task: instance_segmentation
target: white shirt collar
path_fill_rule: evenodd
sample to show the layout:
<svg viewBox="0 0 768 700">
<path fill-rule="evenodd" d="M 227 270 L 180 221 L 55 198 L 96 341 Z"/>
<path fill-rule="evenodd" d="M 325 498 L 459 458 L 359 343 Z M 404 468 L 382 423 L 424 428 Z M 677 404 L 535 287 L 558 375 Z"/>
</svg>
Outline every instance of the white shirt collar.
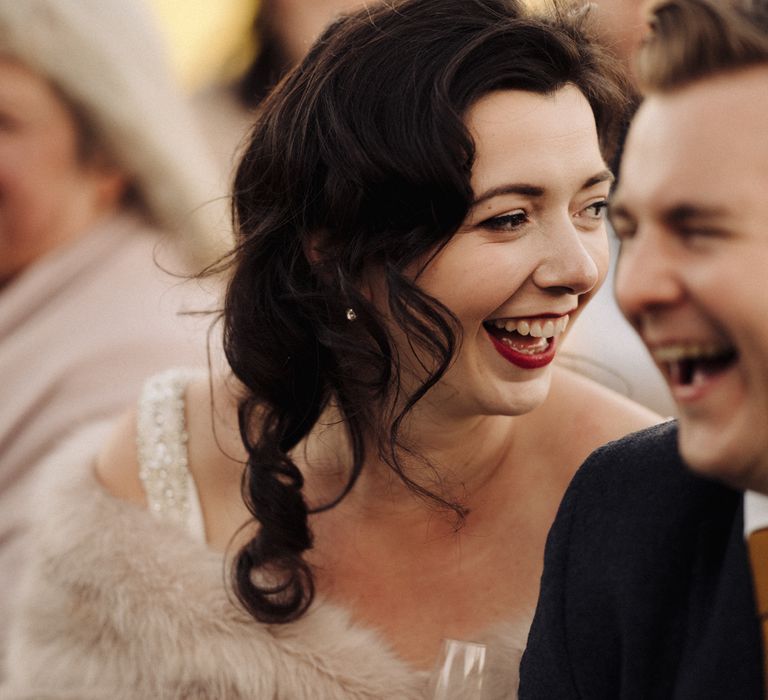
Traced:
<svg viewBox="0 0 768 700">
<path fill-rule="evenodd" d="M 754 491 L 746 491 L 744 498 L 744 536 L 747 537 L 753 532 L 760 529 L 768 528 L 768 496 Z"/>
</svg>

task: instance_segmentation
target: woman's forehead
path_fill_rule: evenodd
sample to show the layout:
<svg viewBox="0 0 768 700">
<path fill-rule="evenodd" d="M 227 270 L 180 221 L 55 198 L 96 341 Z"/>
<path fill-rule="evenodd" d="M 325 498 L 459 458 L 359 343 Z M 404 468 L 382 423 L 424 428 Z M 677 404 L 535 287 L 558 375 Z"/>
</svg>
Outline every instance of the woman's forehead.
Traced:
<svg viewBox="0 0 768 700">
<path fill-rule="evenodd" d="M 477 200 L 484 192 L 511 182 L 519 182 L 541 187 L 553 180 L 572 179 L 581 183 L 605 168 L 599 145 L 594 115 L 586 97 L 574 86 L 566 86 L 553 93 L 545 94 L 514 90 L 493 92 L 477 101 L 468 112 L 466 122 L 475 144 L 475 159 L 472 176 L 472 186 Z"/>
</svg>

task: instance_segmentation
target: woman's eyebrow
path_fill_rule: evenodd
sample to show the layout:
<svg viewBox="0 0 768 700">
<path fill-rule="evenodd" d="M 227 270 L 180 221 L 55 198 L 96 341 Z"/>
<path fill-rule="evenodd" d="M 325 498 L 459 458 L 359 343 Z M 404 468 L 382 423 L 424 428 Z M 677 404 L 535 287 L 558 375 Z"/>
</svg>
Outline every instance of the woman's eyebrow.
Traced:
<svg viewBox="0 0 768 700">
<path fill-rule="evenodd" d="M 607 181 L 611 183 L 615 182 L 615 177 L 611 170 L 606 168 L 595 175 L 587 179 L 583 184 L 581 189 L 588 189 L 597 184 Z"/>
<path fill-rule="evenodd" d="M 542 186 L 525 183 L 510 183 L 491 188 L 480 195 L 473 200 L 472 206 L 476 206 L 482 202 L 497 196 L 511 194 L 518 194 L 535 198 L 544 196 L 546 188 Z M 588 178 L 581 186 L 581 190 L 588 189 L 593 186 L 602 182 L 608 181 L 612 183 L 615 179 L 613 174 L 609 169 L 605 169 Z"/>
<path fill-rule="evenodd" d="M 501 185 L 491 188 L 473 200 L 472 205 L 475 206 L 482 202 L 500 195 L 513 194 L 518 194 L 533 197 L 542 197 L 545 193 L 545 188 L 540 186 L 523 183 L 512 183 Z"/>
</svg>

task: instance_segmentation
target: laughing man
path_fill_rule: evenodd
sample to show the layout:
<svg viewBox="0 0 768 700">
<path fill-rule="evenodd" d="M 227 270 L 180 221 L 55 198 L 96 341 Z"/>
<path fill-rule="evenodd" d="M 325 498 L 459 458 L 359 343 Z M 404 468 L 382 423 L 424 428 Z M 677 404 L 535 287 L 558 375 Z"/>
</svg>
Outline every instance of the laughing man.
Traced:
<svg viewBox="0 0 768 700">
<path fill-rule="evenodd" d="M 679 423 L 669 423 L 602 448 L 585 463 L 567 492 L 548 542 L 540 600 L 521 671 L 520 699 L 750 699 L 764 697 L 765 649 L 760 622 L 768 600 L 768 552 L 760 553 L 762 528 L 768 527 L 768 90 L 768 1 L 762 0 L 661 0 L 652 7 L 653 36 L 642 50 L 639 63 L 646 96 L 630 130 L 610 217 L 622 242 L 615 291 L 622 310 L 643 339 L 667 381 L 677 405 Z"/>
</svg>

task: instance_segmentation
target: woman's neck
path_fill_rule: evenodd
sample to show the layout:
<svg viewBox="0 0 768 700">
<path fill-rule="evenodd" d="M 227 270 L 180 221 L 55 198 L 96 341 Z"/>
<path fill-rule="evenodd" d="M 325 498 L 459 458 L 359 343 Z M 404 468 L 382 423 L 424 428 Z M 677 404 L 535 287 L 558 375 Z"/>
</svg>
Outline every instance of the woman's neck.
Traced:
<svg viewBox="0 0 768 700">
<path fill-rule="evenodd" d="M 470 511 L 482 510 L 487 515 L 491 495 L 504 483 L 506 493 L 515 477 L 513 466 L 523 456 L 527 440 L 518 438 L 517 424 L 526 422 L 525 417 L 479 416 L 464 420 L 430 420 L 414 412 L 402 429 L 402 448 L 397 452 L 398 464 L 406 477 L 419 487 L 449 503 L 456 504 Z M 440 508 L 437 501 L 419 495 L 417 490 L 398 476 L 372 440 L 367 440 L 364 466 L 353 489 L 344 499 L 341 506 L 348 515 L 361 519 L 428 521 L 433 527 L 437 513 L 443 513 L 446 528 L 454 529 L 459 515 L 449 508 Z M 346 485 L 351 470 L 352 458 L 345 426 L 330 415 L 322 420 L 293 456 L 306 478 L 305 493 L 312 508 L 334 500 Z"/>
</svg>

